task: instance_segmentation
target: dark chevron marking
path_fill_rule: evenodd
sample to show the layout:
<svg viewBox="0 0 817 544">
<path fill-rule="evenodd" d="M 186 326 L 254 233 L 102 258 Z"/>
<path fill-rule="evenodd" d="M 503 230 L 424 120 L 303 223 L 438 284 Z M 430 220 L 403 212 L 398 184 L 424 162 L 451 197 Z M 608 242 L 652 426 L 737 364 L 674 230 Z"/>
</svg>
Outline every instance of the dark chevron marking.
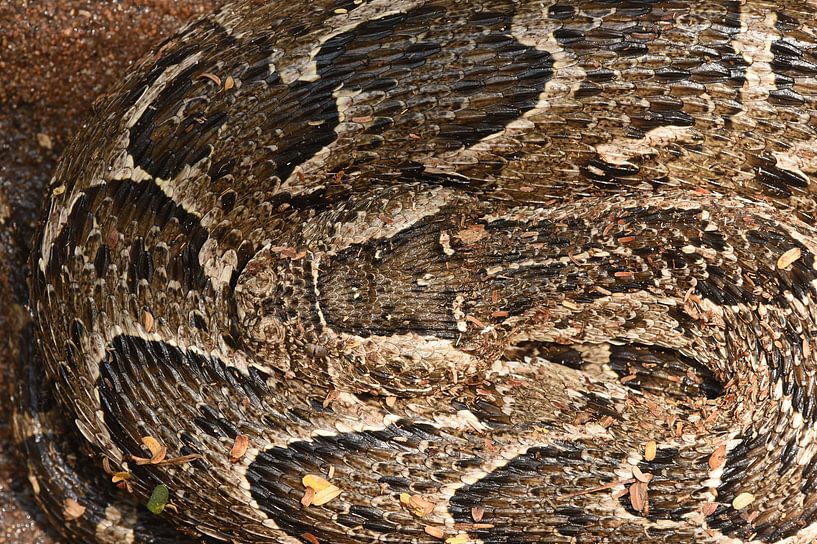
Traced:
<svg viewBox="0 0 817 544">
<path fill-rule="evenodd" d="M 334 542 L 331 524 L 326 521 L 334 515 L 332 504 L 322 508 L 303 508 L 300 503 L 304 490 L 301 480 L 305 474 L 325 474 L 330 466 L 338 467 L 337 478 L 345 477 L 340 472 L 351 472 L 345 476 L 355 480 L 353 474 L 356 469 L 370 470 L 391 460 L 400 453 L 409 452 L 424 455 L 419 449 L 421 442 L 432 442 L 442 439 L 440 432 L 431 426 L 400 421 L 381 430 L 337 434 L 333 436 L 316 436 L 312 440 L 293 442 L 286 448 L 272 448 L 260 453 L 246 471 L 252 494 L 261 509 L 286 533 L 299 539 L 304 532 L 312 533 L 322 542 Z M 380 509 L 367 505 L 352 505 L 348 512 L 337 512 L 337 520 L 342 526 L 351 527 L 361 526 L 370 533 L 402 533 L 413 530 L 388 521 Z M 380 484 L 389 487 L 393 492 L 408 491 L 412 484 L 399 477 L 386 475 L 369 485 L 370 489 L 356 489 L 364 496 L 381 496 Z M 429 492 L 441 486 L 443 482 L 428 482 L 429 486 L 416 492 Z M 355 460 L 355 466 L 346 465 L 351 460 Z M 361 481 L 355 485 L 368 485 Z"/>
<path fill-rule="evenodd" d="M 767 432 L 759 432 L 754 429 L 749 429 L 738 438 L 743 441 L 728 454 L 717 492 L 719 507 L 707 519 L 708 526 L 732 537 L 746 539 L 753 538 L 763 542 L 776 542 L 794 535 L 800 530 L 817 520 L 817 508 L 812 504 L 805 504 L 797 508 L 786 519 L 781 519 L 780 515 L 767 516 L 756 522 L 748 521 L 743 513 L 731 507 L 732 500 L 744 490 L 745 474 L 754 461 L 767 457 L 766 443 L 774 438 Z M 802 471 L 804 482 L 813 482 L 815 459 L 804 467 L 800 467 L 793 461 L 791 448 L 787 447 L 783 453 L 787 455 L 780 470 L 789 471 Z"/>
<path fill-rule="evenodd" d="M 207 231 L 201 227 L 199 219 L 186 211 L 167 196 L 153 182 L 135 183 L 131 181 L 111 181 L 106 184 L 86 189 L 76 201 L 67 220 L 53 244 L 48 264 L 48 274 L 57 279 L 61 274 L 60 266 L 71 264 L 74 249 L 87 244 L 92 252 L 89 258 L 93 260 L 96 275 L 101 278 L 105 276 L 111 264 L 119 260 L 119 252 L 112 252 L 107 240 L 88 240 L 95 218 L 100 226 L 109 227 L 111 218 L 118 230 L 127 228 L 134 221 L 142 225 L 135 235 L 129 252 L 130 260 L 125 268 L 128 272 L 128 287 L 135 293 L 139 280 L 152 280 L 155 267 L 153 248 L 145 245 L 145 237 L 153 226 L 163 229 L 174 229 L 184 236 L 184 241 L 176 239 L 169 243 L 168 251 L 161 264 L 166 267 L 169 279 L 177 279 L 185 289 L 202 289 L 206 281 L 204 272 L 199 261 L 198 254 L 208 237 Z"/>
<path fill-rule="evenodd" d="M 474 537 L 493 544 L 505 544 L 529 542 L 533 535 L 552 535 L 550 529 L 555 530 L 556 534 L 567 536 L 579 536 L 589 529 L 598 530 L 600 525 L 600 517 L 567 503 L 561 504 L 553 502 L 550 496 L 558 490 L 562 492 L 573 484 L 565 480 L 563 487 L 552 486 L 546 490 L 541 484 L 541 473 L 547 473 L 552 477 L 569 467 L 582 466 L 586 461 L 582 458 L 583 446 L 562 442 L 556 442 L 550 446 L 532 448 L 473 484 L 461 487 L 449 501 L 449 511 L 456 523 L 473 524 L 472 508 L 481 507 L 484 511 L 483 521 L 494 526 L 469 532 Z"/>
<path fill-rule="evenodd" d="M 269 72 L 268 57 L 272 36 L 261 35 L 249 43 L 258 61 L 247 67 L 240 77 L 248 83 L 264 80 L 276 102 L 275 112 L 261 128 L 264 134 L 272 135 L 275 148 L 268 158 L 274 165 L 274 173 L 281 180 L 287 179 L 295 169 L 337 139 L 336 129 L 340 121 L 334 92 L 341 87 L 346 92 L 368 92 L 391 89 L 445 53 L 455 36 L 435 34 L 432 26 L 425 39 L 418 42 L 408 38 L 419 28 L 428 27 L 433 20 L 445 17 L 445 9 L 431 5 L 365 22 L 326 41 L 314 58 L 318 78 L 313 81 L 297 80 L 286 86 L 277 74 Z M 463 67 L 462 79 L 454 84 L 446 105 L 438 104 L 433 107 L 450 109 L 452 116 L 433 137 L 440 149 L 457 149 L 472 145 L 488 135 L 501 131 L 505 125 L 535 106 L 546 82 L 551 78 L 553 61 L 550 54 L 521 44 L 508 34 L 515 8 L 509 1 L 502 12 L 472 13 L 464 23 L 461 34 L 474 36 L 477 42 L 474 46 L 494 53 L 487 60 Z M 165 122 L 176 112 L 168 110 L 193 93 L 202 94 L 201 85 L 193 83 L 207 67 L 192 65 L 169 82 L 132 128 L 128 151 L 136 164 L 154 176 L 171 179 L 185 167 L 209 155 L 219 128 L 234 116 L 231 111 L 241 104 L 231 104 L 215 111 L 200 107 L 168 130 Z M 384 112 L 366 129 L 366 134 L 377 135 L 396 130 L 394 114 L 409 117 L 423 112 L 427 104 L 407 102 L 406 111 Z M 493 92 L 504 97 L 500 102 L 466 108 L 455 107 L 487 92 Z M 232 172 L 233 163 L 217 162 L 210 167 L 210 178 L 217 179 Z M 168 55 L 163 65 L 179 64 L 184 57 L 184 50 Z M 391 41 L 388 51 L 376 46 L 388 35 L 407 37 Z M 383 139 L 369 138 L 368 151 L 383 144 Z M 151 72 L 146 84 L 156 80 L 161 72 Z M 519 66 L 526 66 L 524 76 L 519 75 Z"/>
</svg>

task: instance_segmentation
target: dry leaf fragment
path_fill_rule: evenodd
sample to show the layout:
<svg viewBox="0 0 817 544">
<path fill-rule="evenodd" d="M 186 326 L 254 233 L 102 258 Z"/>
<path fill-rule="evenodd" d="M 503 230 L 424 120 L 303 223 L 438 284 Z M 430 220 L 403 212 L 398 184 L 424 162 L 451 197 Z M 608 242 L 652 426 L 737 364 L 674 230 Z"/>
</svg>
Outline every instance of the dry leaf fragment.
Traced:
<svg viewBox="0 0 817 544">
<path fill-rule="evenodd" d="M 112 483 L 114 483 L 118 489 L 124 490 L 129 493 L 133 493 L 133 488 L 131 483 L 132 475 L 130 472 L 124 471 L 117 472 L 113 472 L 111 476 Z"/>
<path fill-rule="evenodd" d="M 641 481 L 637 481 L 631 485 L 629 489 L 629 496 L 632 508 L 646 516 L 649 512 L 648 497 L 648 484 Z"/>
<path fill-rule="evenodd" d="M 715 470 L 721 467 L 725 463 L 726 457 L 726 444 L 721 443 L 716 449 L 709 458 L 708 463 L 710 469 Z"/>
<path fill-rule="evenodd" d="M 83 516 L 86 510 L 86 507 L 81 505 L 75 499 L 69 498 L 65 498 L 64 503 L 63 516 L 66 521 L 73 521 L 78 519 Z"/>
<path fill-rule="evenodd" d="M 228 75 L 225 80 L 224 85 L 224 90 L 228 90 L 232 89 L 235 85 L 235 83 L 234 78 L 230 75 Z"/>
<path fill-rule="evenodd" d="M 314 535 L 308 532 L 302 533 L 302 537 L 306 540 L 311 544 L 320 544 L 320 542 L 318 538 Z"/>
<path fill-rule="evenodd" d="M 203 457 L 201 454 L 188 454 L 177 457 L 163 460 L 155 464 L 159 466 L 177 465 L 200 459 Z"/>
<path fill-rule="evenodd" d="M 233 446 L 230 451 L 229 456 L 230 462 L 236 463 L 243 457 L 247 450 L 249 445 L 249 437 L 246 435 L 240 434 L 236 436 Z"/>
<path fill-rule="evenodd" d="M 469 538 L 467 534 L 459 534 L 449 538 L 445 540 L 445 544 L 466 544 L 469 542 Z"/>
<path fill-rule="evenodd" d="M 111 479 L 113 483 L 117 483 L 123 481 L 127 481 L 132 479 L 132 473 L 124 471 L 119 472 L 114 472 Z"/>
<path fill-rule="evenodd" d="M 777 261 L 777 269 L 785 269 L 801 257 L 801 252 L 800 248 L 795 247 L 787 251 L 780 256 Z"/>
<path fill-rule="evenodd" d="M 708 502 L 703 505 L 702 511 L 705 516 L 709 516 L 713 514 L 717 509 L 718 508 L 718 504 L 714 502 Z"/>
<path fill-rule="evenodd" d="M 311 487 L 307 487 L 305 491 L 304 495 L 301 499 L 301 504 L 305 507 L 311 506 L 314 499 L 315 494 L 315 490 Z"/>
<path fill-rule="evenodd" d="M 746 507 L 756 500 L 753 494 L 747 492 L 743 492 L 736 496 L 732 501 L 732 505 L 735 510 L 740 510 Z"/>
<path fill-rule="evenodd" d="M 142 437 L 142 443 L 147 447 L 151 454 L 150 458 L 139 457 L 137 456 L 132 456 L 133 461 L 138 465 L 155 464 L 159 464 L 165 460 L 167 452 L 167 448 L 156 439 L 150 436 Z"/>
<path fill-rule="evenodd" d="M 307 493 L 310 488 L 315 492 L 310 502 L 311 505 L 320 506 L 327 503 L 340 495 L 342 490 L 319 475 L 307 474 L 302 480 L 303 485 L 307 488 Z"/>
<path fill-rule="evenodd" d="M 141 317 L 141 323 L 146 333 L 152 332 L 154 325 L 154 318 L 151 312 L 147 311 L 148 310 L 143 310 Z"/>
<path fill-rule="evenodd" d="M 654 460 L 656 456 L 657 450 L 657 445 L 654 440 L 650 440 L 646 445 L 645 450 L 644 459 L 649 462 Z"/>
<path fill-rule="evenodd" d="M 42 133 L 37 133 L 36 136 L 37 141 L 40 146 L 46 149 L 51 150 L 53 146 L 52 140 L 48 134 Z"/>
<path fill-rule="evenodd" d="M 201 78 L 205 78 L 210 80 L 219 88 L 222 84 L 221 79 L 216 75 L 212 73 L 208 72 L 204 72 L 197 77 Z"/>
<path fill-rule="evenodd" d="M 400 499 L 401 505 L 410 510 L 418 517 L 423 517 L 431 513 L 436 505 L 433 502 L 429 501 L 418 495 L 411 495 L 407 493 L 400 493 Z"/>
<path fill-rule="evenodd" d="M 435 538 L 442 539 L 444 535 L 444 531 L 442 528 L 433 526 L 425 526 L 424 529 L 425 533 Z"/>
<path fill-rule="evenodd" d="M 471 514 L 472 519 L 476 522 L 481 522 L 484 516 L 484 508 L 483 508 L 479 506 L 472 507 Z"/>
<path fill-rule="evenodd" d="M 651 473 L 643 473 L 638 466 L 632 466 L 632 472 L 633 476 L 640 482 L 647 483 L 652 480 L 653 476 Z"/>
</svg>

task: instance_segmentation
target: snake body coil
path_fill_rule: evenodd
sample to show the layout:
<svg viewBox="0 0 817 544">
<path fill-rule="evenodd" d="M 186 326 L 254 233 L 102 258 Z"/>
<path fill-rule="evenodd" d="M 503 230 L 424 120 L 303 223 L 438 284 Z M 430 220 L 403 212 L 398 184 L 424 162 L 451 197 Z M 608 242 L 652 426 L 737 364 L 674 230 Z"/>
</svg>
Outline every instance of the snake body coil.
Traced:
<svg viewBox="0 0 817 544">
<path fill-rule="evenodd" d="M 817 28 L 809 2 L 507 1 L 320 0 L 236 3 L 191 24 L 148 56 L 104 102 L 64 156 L 50 188 L 50 206 L 32 259 L 31 308 L 48 381 L 32 369 L 30 387 L 21 387 L 17 431 L 26 440 L 35 492 L 67 537 L 80 541 L 210 541 L 304 543 L 814 542 L 817 537 L 817 468 L 815 202 L 811 181 L 817 179 Z M 158 484 L 168 487 L 170 504 L 159 517 L 115 504 L 113 479 L 142 505 Z"/>
</svg>

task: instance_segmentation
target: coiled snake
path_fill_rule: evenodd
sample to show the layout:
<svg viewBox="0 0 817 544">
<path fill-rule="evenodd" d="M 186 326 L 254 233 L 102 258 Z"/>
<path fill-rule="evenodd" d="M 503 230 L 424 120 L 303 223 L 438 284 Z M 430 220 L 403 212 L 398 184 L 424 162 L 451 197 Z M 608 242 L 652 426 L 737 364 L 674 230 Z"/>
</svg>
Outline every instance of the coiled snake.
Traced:
<svg viewBox="0 0 817 544">
<path fill-rule="evenodd" d="M 56 172 L 31 267 L 31 309 L 47 379 L 32 353 L 28 386 L 20 386 L 17 434 L 25 440 L 34 491 L 65 537 L 80 542 L 175 541 L 312 543 L 813 542 L 817 537 L 817 405 L 815 401 L 815 176 L 817 172 L 817 36 L 813 3 L 798 1 L 465 1 L 320 0 L 237 3 L 191 24 L 144 59 L 104 101 L 69 149 Z M 170 495 L 153 515 L 143 505 L 163 485 Z"/>
</svg>

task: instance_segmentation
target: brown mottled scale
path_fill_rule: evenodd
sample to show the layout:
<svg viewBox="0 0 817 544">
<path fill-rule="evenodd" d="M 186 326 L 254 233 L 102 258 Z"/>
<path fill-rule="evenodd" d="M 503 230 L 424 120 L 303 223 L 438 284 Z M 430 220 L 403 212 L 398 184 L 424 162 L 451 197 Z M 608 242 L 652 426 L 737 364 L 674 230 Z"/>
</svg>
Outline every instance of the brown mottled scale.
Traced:
<svg viewBox="0 0 817 544">
<path fill-rule="evenodd" d="M 813 542 L 817 536 L 817 455 L 814 362 L 815 300 L 814 100 L 817 95 L 817 47 L 812 8 L 805 2 L 320 1 L 240 2 L 193 23 L 149 54 L 107 98 L 67 152 L 53 180 L 50 205 L 32 261 L 31 305 L 48 380 L 33 377 L 31 391 L 52 389 L 58 408 L 20 389 L 33 406 L 18 417 L 18 435 L 29 435 L 30 467 L 42 502 L 65 536 L 74 541 L 209 541 L 309 543 Z M 157 484 L 168 487 L 171 504 L 159 517 L 124 515 L 102 461 L 110 471 L 129 473 L 129 500 L 144 504 Z M 139 464 L 133 457 L 150 458 L 144 436 L 167 447 L 166 462 Z M 302 478 L 318 475 L 342 491 L 329 501 Z M 65 520 L 65 497 L 87 508 L 79 519 Z"/>
</svg>

